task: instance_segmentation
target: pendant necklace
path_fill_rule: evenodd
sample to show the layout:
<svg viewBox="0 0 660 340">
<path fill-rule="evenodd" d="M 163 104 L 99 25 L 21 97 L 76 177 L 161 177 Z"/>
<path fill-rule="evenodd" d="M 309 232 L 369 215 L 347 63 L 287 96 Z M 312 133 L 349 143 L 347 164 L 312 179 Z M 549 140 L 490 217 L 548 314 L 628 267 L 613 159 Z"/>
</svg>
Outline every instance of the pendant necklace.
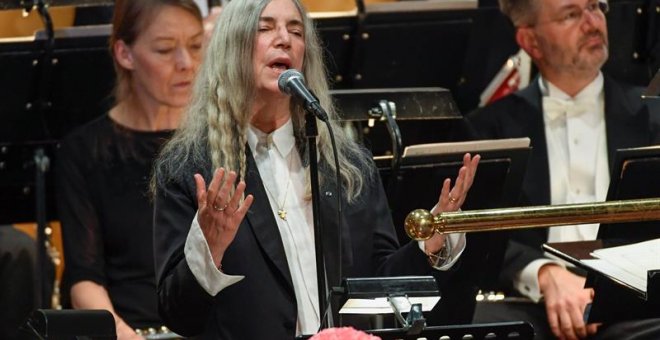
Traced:
<svg viewBox="0 0 660 340">
<path fill-rule="evenodd" d="M 287 181 L 287 185 L 285 191 L 283 200 L 281 204 L 282 205 L 278 204 L 278 210 L 277 214 L 282 220 L 286 221 L 287 213 L 285 209 L 286 200 L 288 196 L 288 193 L 289 185 L 291 181 L 289 175 L 289 180 Z"/>
<path fill-rule="evenodd" d="M 288 195 L 289 188 L 291 181 L 290 167 L 292 158 L 292 155 L 290 155 L 289 163 L 287 167 L 288 177 L 287 184 L 285 189 L 284 196 L 281 203 L 277 202 L 277 197 L 273 193 L 265 184 L 264 187 L 273 198 L 278 208 L 277 214 L 282 220 L 287 221 L 287 212 L 285 208 L 286 202 Z"/>
<path fill-rule="evenodd" d="M 290 176 L 289 177 L 284 194 L 281 205 L 277 200 L 275 202 L 278 208 L 277 213 L 277 214 L 282 220 L 286 221 L 287 219 L 287 212 L 285 208 L 286 200 L 288 196 L 289 186 L 289 185 L 291 181 Z M 264 186 L 265 188 L 275 200 L 277 198 L 265 184 Z"/>
</svg>

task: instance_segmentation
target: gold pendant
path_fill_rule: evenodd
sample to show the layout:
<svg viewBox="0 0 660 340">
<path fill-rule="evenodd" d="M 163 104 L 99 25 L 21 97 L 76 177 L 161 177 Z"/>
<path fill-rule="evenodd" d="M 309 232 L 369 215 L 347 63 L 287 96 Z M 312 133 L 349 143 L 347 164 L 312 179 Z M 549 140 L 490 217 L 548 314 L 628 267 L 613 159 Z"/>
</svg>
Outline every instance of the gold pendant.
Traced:
<svg viewBox="0 0 660 340">
<path fill-rule="evenodd" d="M 279 209 L 278 211 L 278 215 L 282 220 L 286 221 L 286 218 L 287 214 L 286 210 L 282 209 Z"/>
</svg>

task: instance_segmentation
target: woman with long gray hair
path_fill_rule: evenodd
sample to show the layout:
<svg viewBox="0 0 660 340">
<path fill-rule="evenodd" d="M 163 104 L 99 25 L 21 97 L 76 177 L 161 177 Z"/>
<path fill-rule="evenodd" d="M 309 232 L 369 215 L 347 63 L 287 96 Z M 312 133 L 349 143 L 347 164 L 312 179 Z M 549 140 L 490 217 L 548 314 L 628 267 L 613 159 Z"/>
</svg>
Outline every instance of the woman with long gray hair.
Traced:
<svg viewBox="0 0 660 340">
<path fill-rule="evenodd" d="M 325 126 L 319 126 L 318 155 L 322 197 L 320 203 L 328 285 L 337 285 L 341 277 L 423 274 L 450 268 L 464 247 L 463 235 L 437 236 L 423 242 L 412 242 L 400 248 L 380 180 L 368 153 L 345 135 L 336 123 L 336 114 L 329 96 L 321 50 L 313 25 L 298 0 L 234 0 L 224 7 L 216 26 L 195 86 L 193 98 L 183 125 L 164 149 L 157 163 L 152 183 L 155 195 L 155 251 L 160 311 L 168 326 L 180 334 L 226 339 L 283 339 L 317 332 L 324 313 L 319 306 L 309 174 L 309 155 L 304 144 L 304 110 L 300 103 L 279 91 L 278 78 L 287 68 L 300 70 L 328 113 L 335 132 L 339 157 L 341 192 L 336 189 L 335 171 L 329 134 Z M 473 179 L 479 158 L 466 156 L 454 186 L 446 179 L 434 212 L 456 210 L 463 202 Z M 336 196 L 343 192 L 343 213 L 338 222 Z"/>
</svg>

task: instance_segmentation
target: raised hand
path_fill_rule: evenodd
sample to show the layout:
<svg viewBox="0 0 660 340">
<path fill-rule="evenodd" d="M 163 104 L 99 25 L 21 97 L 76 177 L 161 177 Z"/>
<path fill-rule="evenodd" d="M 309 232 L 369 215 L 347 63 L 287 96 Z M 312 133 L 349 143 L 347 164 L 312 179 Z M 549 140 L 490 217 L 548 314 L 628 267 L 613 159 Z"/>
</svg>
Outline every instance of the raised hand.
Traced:
<svg viewBox="0 0 660 340">
<path fill-rule="evenodd" d="M 467 152 L 463 158 L 463 165 L 460 169 L 453 187 L 451 187 L 451 178 L 446 178 L 443 182 L 442 188 L 436 206 L 432 209 L 431 214 L 436 215 L 441 212 L 454 211 L 459 210 L 466 198 L 475 176 L 480 158 L 479 154 L 473 157 Z M 444 246 L 445 236 L 440 234 L 435 234 L 432 238 L 426 241 L 425 246 L 427 253 L 436 253 Z"/>
<path fill-rule="evenodd" d="M 207 189 L 204 179 L 199 173 L 194 175 L 196 187 L 198 206 L 198 221 L 207 242 L 216 267 L 220 268 L 222 258 L 226 249 L 233 240 L 240 225 L 253 201 L 253 196 L 249 195 L 241 202 L 246 185 L 244 181 L 240 181 L 236 186 L 233 194 L 230 194 L 238 175 L 233 171 L 226 173 L 224 167 L 215 171 L 212 179 Z"/>
</svg>

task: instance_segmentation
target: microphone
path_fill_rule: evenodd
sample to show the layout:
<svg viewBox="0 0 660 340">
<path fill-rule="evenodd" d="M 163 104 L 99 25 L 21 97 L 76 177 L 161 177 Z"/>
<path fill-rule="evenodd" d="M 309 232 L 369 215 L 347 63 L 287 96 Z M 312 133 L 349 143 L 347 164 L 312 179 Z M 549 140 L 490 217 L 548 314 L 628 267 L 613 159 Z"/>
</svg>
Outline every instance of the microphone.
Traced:
<svg viewBox="0 0 660 340">
<path fill-rule="evenodd" d="M 278 81 L 278 86 L 281 92 L 295 97 L 301 100 L 306 111 L 312 113 L 319 119 L 327 123 L 328 118 L 327 113 L 323 109 L 315 95 L 306 86 L 304 77 L 297 69 L 288 69 L 279 76 Z"/>
</svg>

